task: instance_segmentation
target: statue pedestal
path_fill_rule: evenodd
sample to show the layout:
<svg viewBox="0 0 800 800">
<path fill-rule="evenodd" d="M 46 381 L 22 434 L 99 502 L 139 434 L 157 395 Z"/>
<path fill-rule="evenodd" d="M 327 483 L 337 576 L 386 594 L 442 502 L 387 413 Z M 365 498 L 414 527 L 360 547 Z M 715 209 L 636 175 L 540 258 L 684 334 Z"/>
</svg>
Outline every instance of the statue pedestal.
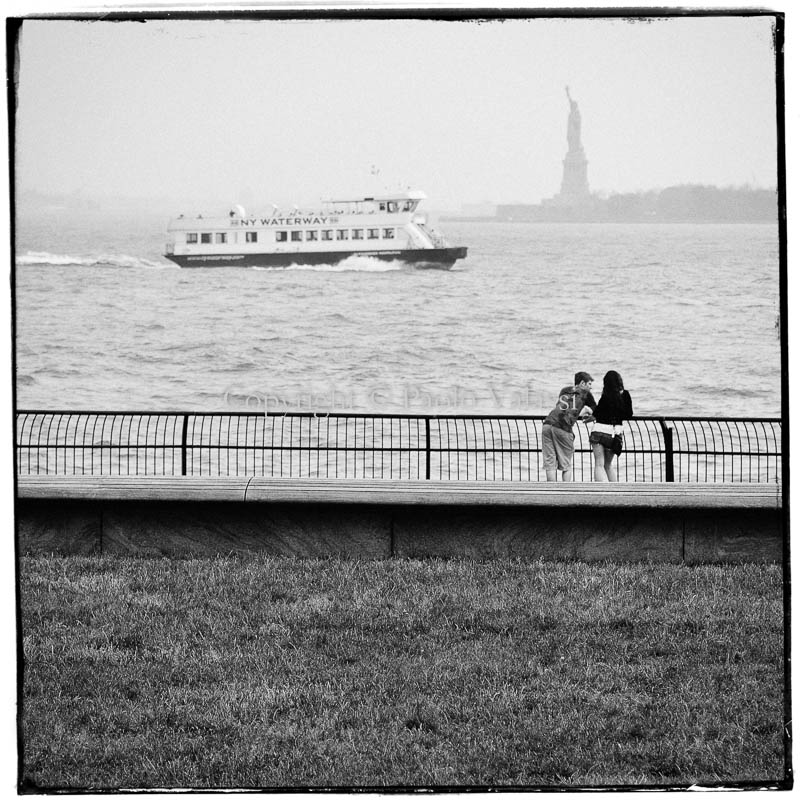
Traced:
<svg viewBox="0 0 800 800">
<path fill-rule="evenodd" d="M 590 194 L 587 173 L 588 162 L 582 149 L 569 151 L 563 161 L 563 174 L 560 195 L 579 198 L 588 198 Z"/>
</svg>

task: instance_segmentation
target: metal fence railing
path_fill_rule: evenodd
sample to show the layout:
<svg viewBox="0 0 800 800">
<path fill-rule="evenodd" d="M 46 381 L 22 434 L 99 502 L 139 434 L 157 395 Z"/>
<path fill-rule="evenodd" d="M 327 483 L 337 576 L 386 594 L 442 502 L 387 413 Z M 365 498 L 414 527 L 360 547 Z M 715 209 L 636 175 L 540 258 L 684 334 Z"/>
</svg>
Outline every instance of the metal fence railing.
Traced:
<svg viewBox="0 0 800 800">
<path fill-rule="evenodd" d="M 294 412 L 288 413 L 109 412 L 20 410 L 16 416 L 16 466 L 18 474 L 256 476 L 341 478 L 544 481 L 541 459 L 541 416 L 452 415 L 448 416 Z M 778 482 L 782 471 L 781 420 L 773 418 L 639 417 L 625 423 L 625 448 L 617 463 L 620 481 L 735 482 Z M 575 429 L 574 480 L 592 481 L 593 463 L 589 435 L 592 424 L 577 423 Z"/>
</svg>

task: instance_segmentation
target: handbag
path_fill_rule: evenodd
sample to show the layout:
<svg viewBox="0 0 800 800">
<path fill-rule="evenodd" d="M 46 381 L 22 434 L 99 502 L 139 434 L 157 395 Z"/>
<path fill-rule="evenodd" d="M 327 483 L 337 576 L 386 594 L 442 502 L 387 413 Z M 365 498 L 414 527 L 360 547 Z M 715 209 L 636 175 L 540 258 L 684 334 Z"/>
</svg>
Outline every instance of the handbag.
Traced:
<svg viewBox="0 0 800 800">
<path fill-rule="evenodd" d="M 617 457 L 621 454 L 623 447 L 623 438 L 621 434 L 612 435 L 604 432 L 594 431 L 590 434 L 590 442 L 600 444 L 605 448 L 612 451 Z"/>
</svg>

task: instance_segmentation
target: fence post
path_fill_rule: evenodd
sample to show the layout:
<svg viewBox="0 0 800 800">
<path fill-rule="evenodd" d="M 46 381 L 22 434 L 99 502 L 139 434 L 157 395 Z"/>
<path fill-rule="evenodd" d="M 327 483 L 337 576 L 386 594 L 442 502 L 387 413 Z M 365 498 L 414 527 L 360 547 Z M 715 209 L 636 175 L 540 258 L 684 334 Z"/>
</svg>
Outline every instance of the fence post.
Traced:
<svg viewBox="0 0 800 800">
<path fill-rule="evenodd" d="M 181 476 L 187 476 L 187 445 L 188 423 L 188 413 L 183 416 L 182 434 L 181 437 Z"/>
<path fill-rule="evenodd" d="M 673 429 L 667 426 L 664 419 L 660 417 L 659 421 L 662 429 L 665 447 L 665 478 L 666 482 L 674 482 L 674 459 L 673 436 Z"/>
<path fill-rule="evenodd" d="M 430 418 L 426 417 L 425 421 L 426 435 L 426 480 L 430 480 L 430 459 L 431 455 L 430 446 Z"/>
</svg>

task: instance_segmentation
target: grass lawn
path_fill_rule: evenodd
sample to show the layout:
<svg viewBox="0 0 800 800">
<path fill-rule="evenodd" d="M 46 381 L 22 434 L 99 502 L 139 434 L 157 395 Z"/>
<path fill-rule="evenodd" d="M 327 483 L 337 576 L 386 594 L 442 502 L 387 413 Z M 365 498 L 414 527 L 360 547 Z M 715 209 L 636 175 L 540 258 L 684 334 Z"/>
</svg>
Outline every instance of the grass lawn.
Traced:
<svg viewBox="0 0 800 800">
<path fill-rule="evenodd" d="M 458 560 L 290 560 L 256 556 L 239 558 L 164 560 L 105 557 L 25 557 L 19 563 L 24 664 L 22 687 L 22 789 L 172 787 L 499 787 L 704 784 L 784 781 L 783 577 L 779 566 L 702 567 Z"/>
</svg>

